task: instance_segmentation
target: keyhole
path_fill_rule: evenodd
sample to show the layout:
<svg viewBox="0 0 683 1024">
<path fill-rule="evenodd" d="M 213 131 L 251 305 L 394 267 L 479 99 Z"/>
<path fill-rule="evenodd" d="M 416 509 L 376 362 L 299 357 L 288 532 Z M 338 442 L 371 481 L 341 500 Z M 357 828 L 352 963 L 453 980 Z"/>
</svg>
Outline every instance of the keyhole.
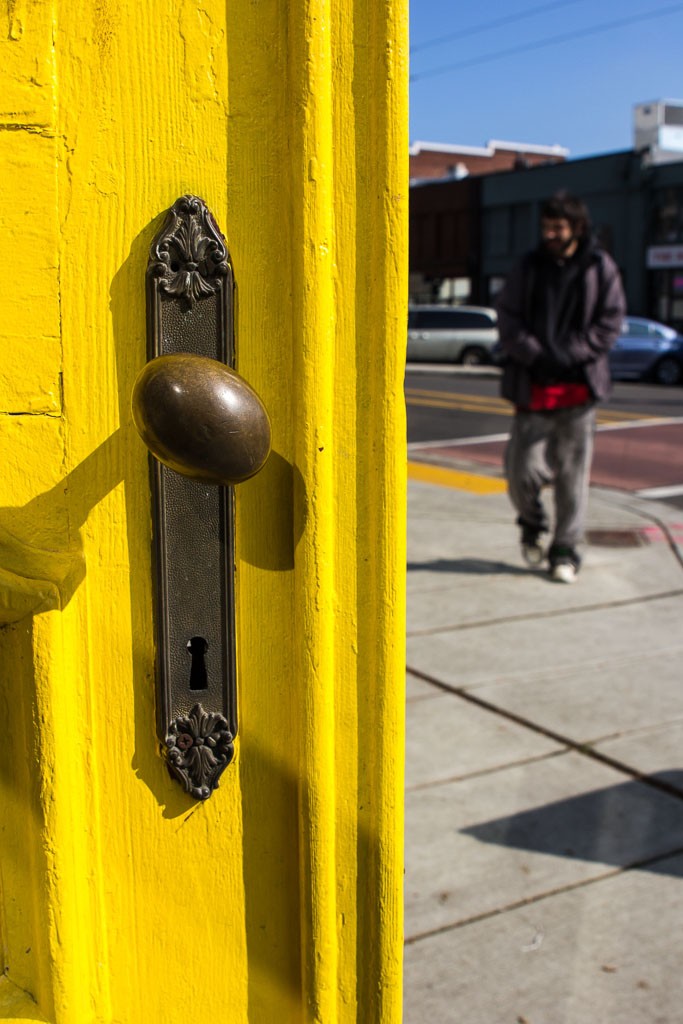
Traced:
<svg viewBox="0 0 683 1024">
<path fill-rule="evenodd" d="M 187 643 L 187 648 L 192 660 L 191 664 L 189 688 L 195 691 L 208 689 L 207 671 L 205 661 L 205 654 L 208 647 L 208 642 L 202 637 L 198 636 L 194 636 Z"/>
</svg>

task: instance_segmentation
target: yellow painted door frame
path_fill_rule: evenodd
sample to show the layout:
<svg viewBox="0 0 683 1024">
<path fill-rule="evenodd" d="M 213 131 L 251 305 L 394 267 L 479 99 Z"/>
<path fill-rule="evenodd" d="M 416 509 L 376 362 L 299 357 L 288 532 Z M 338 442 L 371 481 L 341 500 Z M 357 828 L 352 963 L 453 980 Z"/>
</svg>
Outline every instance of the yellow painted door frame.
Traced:
<svg viewBox="0 0 683 1024">
<path fill-rule="evenodd" d="M 1 1019 L 58 1024 L 175 1024 L 196 1016 L 248 1024 L 397 1024 L 401 1020 L 405 508 L 405 429 L 402 393 L 407 295 L 407 13 L 405 0 L 148 0 L 7 0 L 1 37 L 0 150 L 6 188 L 0 212 L 5 247 L 0 348 L 0 661 L 5 737 L 0 747 Z M 236 366 L 266 402 L 273 426 L 273 453 L 260 475 L 236 489 L 238 701 L 240 729 L 234 758 L 213 798 L 197 806 L 168 776 L 155 738 L 150 496 L 146 452 L 132 425 L 129 395 L 145 357 L 144 276 L 149 246 L 167 209 L 184 192 L 204 197 L 226 235 L 237 281 Z"/>
</svg>

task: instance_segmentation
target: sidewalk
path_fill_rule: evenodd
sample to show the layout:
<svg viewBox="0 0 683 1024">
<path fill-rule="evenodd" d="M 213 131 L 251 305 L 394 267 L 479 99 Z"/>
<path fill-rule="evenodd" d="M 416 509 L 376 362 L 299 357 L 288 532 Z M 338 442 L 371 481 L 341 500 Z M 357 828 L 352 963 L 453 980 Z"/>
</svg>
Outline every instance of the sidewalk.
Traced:
<svg viewBox="0 0 683 1024">
<path fill-rule="evenodd" d="M 409 486 L 407 700 L 405 1024 L 679 1024 L 683 1018 L 683 526 L 683 509 L 616 491 L 592 488 L 584 566 L 575 585 L 555 584 L 522 564 L 512 512 L 505 493 L 477 493 L 412 481 Z"/>
</svg>

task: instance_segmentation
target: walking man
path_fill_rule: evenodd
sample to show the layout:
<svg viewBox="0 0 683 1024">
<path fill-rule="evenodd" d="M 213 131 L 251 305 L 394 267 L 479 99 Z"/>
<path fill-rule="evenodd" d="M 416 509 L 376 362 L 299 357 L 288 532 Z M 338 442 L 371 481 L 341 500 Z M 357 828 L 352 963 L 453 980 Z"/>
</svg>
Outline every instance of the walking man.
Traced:
<svg viewBox="0 0 683 1024">
<path fill-rule="evenodd" d="M 573 583 L 580 566 L 578 547 L 583 538 L 597 402 L 608 397 L 611 385 L 607 353 L 619 335 L 626 309 L 621 279 L 614 261 L 592 241 L 587 207 L 579 198 L 561 191 L 541 205 L 541 243 L 512 270 L 497 300 L 501 347 L 504 358 L 501 392 L 516 408 L 505 460 L 509 496 L 518 514 L 523 555 L 529 565 L 541 565 L 547 556 L 541 538 L 549 527 L 540 492 L 544 485 L 554 483 L 555 514 L 554 531 L 547 555 L 551 578 L 559 582 Z"/>
</svg>

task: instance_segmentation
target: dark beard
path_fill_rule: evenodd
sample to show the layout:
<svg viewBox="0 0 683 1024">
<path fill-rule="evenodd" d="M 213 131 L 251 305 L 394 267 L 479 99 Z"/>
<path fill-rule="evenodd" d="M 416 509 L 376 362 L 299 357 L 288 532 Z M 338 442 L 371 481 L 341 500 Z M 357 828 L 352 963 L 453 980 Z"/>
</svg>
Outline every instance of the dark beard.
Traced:
<svg viewBox="0 0 683 1024">
<path fill-rule="evenodd" d="M 548 255 L 555 259 L 561 259 L 567 256 L 568 250 L 575 244 L 575 239 L 573 236 L 565 242 L 559 242 L 555 241 L 551 242 L 544 242 L 544 247 Z"/>
</svg>

